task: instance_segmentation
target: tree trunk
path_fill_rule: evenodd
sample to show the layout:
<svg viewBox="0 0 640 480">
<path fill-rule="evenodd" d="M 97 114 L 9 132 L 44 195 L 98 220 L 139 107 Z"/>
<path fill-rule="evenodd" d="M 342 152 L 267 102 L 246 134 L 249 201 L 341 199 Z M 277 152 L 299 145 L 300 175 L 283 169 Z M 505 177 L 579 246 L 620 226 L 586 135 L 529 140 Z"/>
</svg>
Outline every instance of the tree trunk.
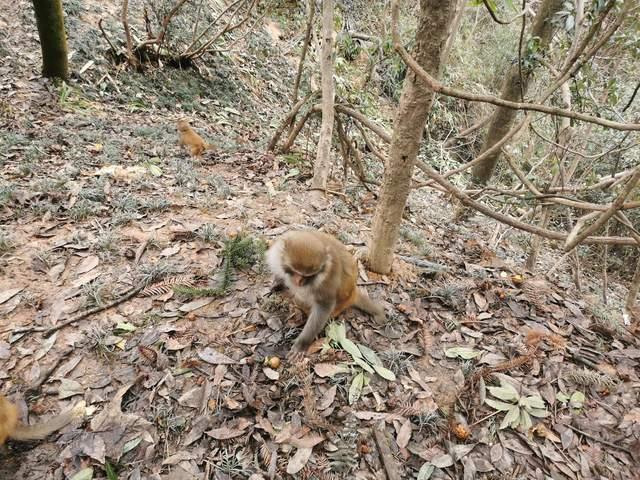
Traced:
<svg viewBox="0 0 640 480">
<path fill-rule="evenodd" d="M 634 310 L 639 292 L 640 292 L 640 257 L 636 264 L 636 269 L 630 285 L 628 294 L 625 305 L 627 310 L 633 314 Z"/>
<path fill-rule="evenodd" d="M 372 270 L 381 273 L 388 273 L 391 268 L 394 247 L 397 240 L 403 212 L 410 189 L 412 174 L 425 124 L 435 94 L 409 69 L 405 79 L 394 124 L 389 157 L 386 162 L 379 202 L 375 213 L 369 245 L 369 265 Z M 440 71 L 441 58 L 457 0 L 421 0 L 416 40 L 413 55 L 422 68 L 435 75 Z"/>
<path fill-rule="evenodd" d="M 562 7 L 562 0 L 543 0 L 530 33 L 529 39 L 538 37 L 539 41 L 539 48 L 543 50 L 547 49 L 553 36 L 553 28 L 552 21 L 553 17 Z M 511 128 L 517 114 L 517 110 L 500 107 L 495 110 L 482 147 L 481 153 L 495 145 Z M 526 93 L 531 76 L 531 71 L 522 70 L 522 86 L 520 82 L 520 69 L 517 63 L 510 68 L 506 76 L 501 95 L 502 99 L 513 101 L 520 101 L 522 94 Z M 488 157 L 482 162 L 472 168 L 472 182 L 476 185 L 485 185 L 491 177 L 500 156 L 499 151 Z"/>
<path fill-rule="evenodd" d="M 43 64 L 42 73 L 44 77 L 65 79 L 68 78 L 68 60 L 66 36 L 64 26 L 64 18 L 61 0 L 33 0 L 33 3 L 43 59 Z"/>
<path fill-rule="evenodd" d="M 312 182 L 312 189 L 326 190 L 331 162 L 331 152 L 332 134 L 334 119 L 334 86 L 333 79 L 334 73 L 333 50 L 333 39 L 334 27 L 333 23 L 334 9 L 334 0 L 323 0 L 322 32 L 323 38 L 321 57 L 322 110 L 322 121 Z"/>
</svg>

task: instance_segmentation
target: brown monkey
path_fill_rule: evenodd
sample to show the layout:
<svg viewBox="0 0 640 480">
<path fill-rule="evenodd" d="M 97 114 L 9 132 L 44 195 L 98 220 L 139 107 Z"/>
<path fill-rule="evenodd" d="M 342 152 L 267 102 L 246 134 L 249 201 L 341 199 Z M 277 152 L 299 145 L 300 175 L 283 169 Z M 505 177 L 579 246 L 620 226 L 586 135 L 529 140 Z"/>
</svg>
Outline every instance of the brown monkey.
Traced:
<svg viewBox="0 0 640 480">
<path fill-rule="evenodd" d="M 187 147 L 191 155 L 197 157 L 201 156 L 204 151 L 211 148 L 211 145 L 205 143 L 201 136 L 194 131 L 186 120 L 182 119 L 177 122 L 177 128 L 179 135 L 179 145 Z"/>
<path fill-rule="evenodd" d="M 4 396 L 0 395 L 0 446 L 3 445 L 8 438 L 19 441 L 40 440 L 45 438 L 52 433 L 68 425 L 80 413 L 78 407 L 66 412 L 64 412 L 42 423 L 35 425 L 25 425 L 20 422 L 18 410 L 17 406 L 7 400 Z M 80 408 L 84 409 L 84 404 Z"/>
<path fill-rule="evenodd" d="M 385 315 L 383 307 L 369 298 L 366 292 L 356 286 L 358 273 L 356 261 L 343 244 L 330 235 L 315 231 L 291 231 L 276 240 L 267 252 L 267 263 L 275 278 L 276 285 L 283 283 L 292 293 L 297 304 L 309 315 L 303 330 L 296 340 L 292 348 L 293 352 L 304 352 L 323 329 L 331 316 L 336 316 L 352 306 L 372 315 L 378 324 L 384 323 Z"/>
</svg>

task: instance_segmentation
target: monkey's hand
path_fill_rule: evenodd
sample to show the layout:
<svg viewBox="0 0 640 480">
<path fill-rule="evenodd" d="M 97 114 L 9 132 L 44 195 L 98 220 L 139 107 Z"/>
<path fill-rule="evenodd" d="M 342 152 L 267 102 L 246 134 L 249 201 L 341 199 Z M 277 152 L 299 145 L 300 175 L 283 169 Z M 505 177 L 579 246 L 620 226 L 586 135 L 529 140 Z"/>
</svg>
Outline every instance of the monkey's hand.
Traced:
<svg viewBox="0 0 640 480">
<path fill-rule="evenodd" d="M 269 291 L 268 295 L 271 295 L 272 293 L 279 292 L 285 289 L 286 287 L 285 283 L 283 279 L 278 277 L 275 277 Z"/>
<path fill-rule="evenodd" d="M 326 325 L 335 306 L 335 301 L 321 303 L 316 301 L 312 306 L 310 313 L 302 332 L 300 334 L 292 347 L 292 352 L 304 352 L 314 340 L 319 333 L 323 330 Z"/>
</svg>

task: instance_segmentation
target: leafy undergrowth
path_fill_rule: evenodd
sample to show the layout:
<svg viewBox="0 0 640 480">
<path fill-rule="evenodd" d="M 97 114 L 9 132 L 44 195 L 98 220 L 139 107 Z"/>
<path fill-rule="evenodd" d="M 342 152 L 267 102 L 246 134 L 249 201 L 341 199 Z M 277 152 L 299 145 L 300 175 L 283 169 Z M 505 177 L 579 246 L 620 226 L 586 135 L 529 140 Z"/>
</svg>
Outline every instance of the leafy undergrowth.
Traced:
<svg viewBox="0 0 640 480">
<path fill-rule="evenodd" d="M 376 198 L 355 183 L 337 180 L 331 189 L 345 192 L 324 204 L 309 204 L 304 191 L 311 171 L 305 152 L 277 160 L 261 152 L 270 132 L 270 89 L 234 89 L 207 92 L 219 102 L 209 111 L 206 94 L 199 97 L 197 129 L 218 147 L 200 160 L 190 160 L 178 146 L 173 119 L 192 110 L 163 101 L 153 109 L 155 77 L 140 96 L 127 96 L 128 75 L 113 81 L 121 92 L 101 99 L 99 83 L 81 82 L 67 90 L 38 81 L 36 58 L 0 67 L 0 83 L 11 94 L 3 99 L 0 195 L 0 390 L 32 412 L 32 423 L 84 399 L 86 417 L 44 442 L 29 444 L 11 443 L 0 459 L 0 478 L 208 479 L 213 478 L 382 478 L 393 467 L 401 478 L 635 478 L 640 450 L 639 341 L 628 333 L 615 308 L 582 299 L 565 274 L 556 283 L 521 275 L 519 249 L 506 238 L 489 243 L 494 227 L 477 217 L 466 225 L 451 224 L 447 200 L 423 191 L 413 194 L 392 276 L 377 276 L 361 268 L 361 284 L 385 305 L 389 325 L 380 329 L 365 315 L 350 310 L 331 324 L 305 361 L 291 365 L 284 358 L 304 319 L 285 296 L 273 293 L 261 258 L 267 242 L 291 227 L 314 227 L 333 233 L 359 255 L 366 239 Z M 130 299 L 83 318 L 82 312 L 107 306 L 135 288 L 141 290 Z M 251 104 L 258 90 L 262 100 L 239 115 L 240 105 Z M 185 72 L 156 73 L 174 81 Z M 7 55 L 16 55 L 15 47 L 4 44 Z M 61 326 L 76 315 L 77 323 Z"/>
</svg>

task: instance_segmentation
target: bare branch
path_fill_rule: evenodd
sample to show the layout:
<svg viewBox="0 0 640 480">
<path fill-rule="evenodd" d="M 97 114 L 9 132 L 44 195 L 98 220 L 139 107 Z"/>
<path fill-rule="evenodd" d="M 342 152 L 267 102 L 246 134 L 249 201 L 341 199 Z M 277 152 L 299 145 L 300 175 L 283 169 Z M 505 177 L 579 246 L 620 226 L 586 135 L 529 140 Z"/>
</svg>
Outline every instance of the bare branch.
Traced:
<svg viewBox="0 0 640 480">
<path fill-rule="evenodd" d="M 625 187 L 608 209 L 600 214 L 599 218 L 589 227 L 579 234 L 570 242 L 568 238 L 564 246 L 564 250 L 568 252 L 574 248 L 590 235 L 605 225 L 608 221 L 620 208 L 627 197 L 636 186 L 640 180 L 640 166 L 635 169 L 633 174 L 627 181 Z"/>
<path fill-rule="evenodd" d="M 617 122 L 559 108 L 539 104 L 509 101 L 490 95 L 478 95 L 446 86 L 441 83 L 424 70 L 406 50 L 402 44 L 398 30 L 399 0 L 392 0 L 392 29 L 394 46 L 405 62 L 434 92 L 470 101 L 486 103 L 517 110 L 536 111 L 552 115 L 571 118 L 577 120 L 597 124 L 604 127 L 620 130 L 640 131 L 640 124 Z"/>
<path fill-rule="evenodd" d="M 444 188 L 466 206 L 470 207 L 489 217 L 514 228 L 538 235 L 549 239 L 562 241 L 566 240 L 567 235 L 563 233 L 528 224 L 512 217 L 495 211 L 483 204 L 472 199 L 466 194 L 458 189 L 441 175 L 425 163 L 421 161 L 417 161 L 417 165 L 425 174 L 431 178 L 438 184 Z M 634 238 L 624 237 L 606 237 L 594 236 L 583 239 L 583 243 L 588 244 L 606 244 L 629 245 L 636 245 Z"/>
</svg>

